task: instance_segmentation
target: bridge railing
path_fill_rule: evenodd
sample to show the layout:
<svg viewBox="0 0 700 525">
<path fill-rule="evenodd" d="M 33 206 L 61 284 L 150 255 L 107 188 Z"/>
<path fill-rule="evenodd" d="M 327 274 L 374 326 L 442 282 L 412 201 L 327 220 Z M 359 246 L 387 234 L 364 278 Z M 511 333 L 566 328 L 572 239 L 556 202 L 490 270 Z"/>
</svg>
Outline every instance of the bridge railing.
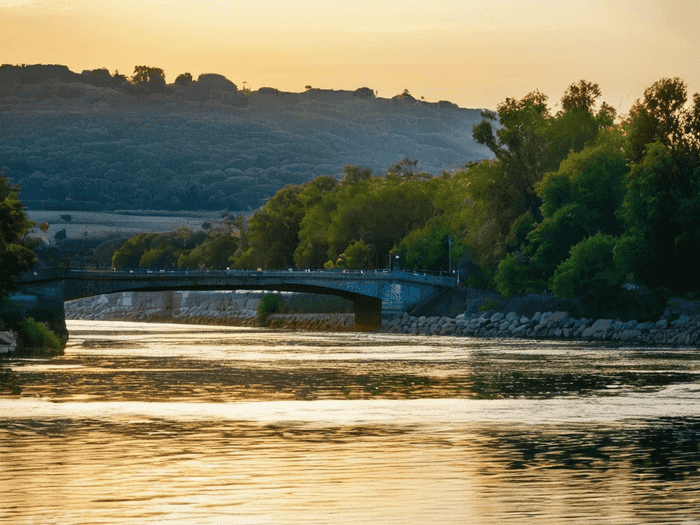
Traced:
<svg viewBox="0 0 700 525">
<path fill-rule="evenodd" d="M 192 277 L 273 277 L 277 278 L 294 277 L 308 277 L 342 279 L 372 279 L 393 280 L 397 279 L 451 286 L 457 285 L 457 275 L 416 270 L 396 270 L 382 269 L 360 270 L 320 269 L 302 269 L 290 268 L 286 270 L 252 270 L 230 269 L 194 270 L 172 269 L 117 269 L 105 270 L 93 268 L 51 268 L 26 272 L 21 276 L 20 281 L 24 282 L 82 278 L 100 278 L 129 277 L 163 278 Z"/>
</svg>

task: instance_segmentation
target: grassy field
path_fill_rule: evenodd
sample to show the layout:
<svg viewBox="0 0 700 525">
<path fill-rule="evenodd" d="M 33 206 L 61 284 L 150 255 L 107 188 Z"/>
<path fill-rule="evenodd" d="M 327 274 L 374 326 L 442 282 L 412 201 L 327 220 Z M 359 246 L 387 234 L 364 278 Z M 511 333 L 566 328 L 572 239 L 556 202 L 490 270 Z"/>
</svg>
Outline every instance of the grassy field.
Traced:
<svg viewBox="0 0 700 525">
<path fill-rule="evenodd" d="M 189 212 L 181 215 L 163 216 L 143 214 L 126 214 L 102 212 L 26 210 L 28 217 L 38 225 L 46 221 L 50 226 L 49 230 L 45 233 L 35 227 L 35 235 L 47 241 L 52 240 L 57 233 L 65 229 L 67 240 L 86 240 L 103 239 L 115 236 L 129 236 L 137 233 L 160 232 L 167 232 L 179 227 L 185 227 L 195 231 L 200 230 L 204 222 L 208 222 L 213 225 L 220 220 L 220 212 Z M 70 216 L 72 220 L 67 220 L 62 216 Z"/>
</svg>

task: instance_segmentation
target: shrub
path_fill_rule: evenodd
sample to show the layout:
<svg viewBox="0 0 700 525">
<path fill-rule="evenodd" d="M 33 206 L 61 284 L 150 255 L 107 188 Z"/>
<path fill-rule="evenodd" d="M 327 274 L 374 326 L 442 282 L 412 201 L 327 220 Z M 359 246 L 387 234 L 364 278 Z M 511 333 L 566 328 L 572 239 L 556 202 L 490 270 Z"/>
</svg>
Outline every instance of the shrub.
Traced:
<svg viewBox="0 0 700 525">
<path fill-rule="evenodd" d="M 59 355 L 63 353 L 63 345 L 57 335 L 50 330 L 44 323 L 40 323 L 31 318 L 26 318 L 12 327 L 16 334 L 18 341 L 18 349 L 20 353 L 28 353 L 46 355 Z"/>
<path fill-rule="evenodd" d="M 507 255 L 499 265 L 494 279 L 496 290 L 500 293 L 502 297 L 507 298 L 514 294 L 524 292 L 528 279 L 528 271 L 527 262 L 523 256 L 517 253 L 512 253 Z"/>
<path fill-rule="evenodd" d="M 570 257 L 559 265 L 550 281 L 552 291 L 558 296 L 571 298 L 587 294 L 599 295 L 609 290 L 619 288 L 624 278 L 623 273 L 614 262 L 614 250 L 616 241 L 614 237 L 599 233 L 580 242 L 571 249 Z"/>
<path fill-rule="evenodd" d="M 262 299 L 260 304 L 257 308 L 259 320 L 264 323 L 267 321 L 268 316 L 277 313 L 282 313 L 285 309 L 286 303 L 283 297 L 278 294 L 266 294 Z"/>
<path fill-rule="evenodd" d="M 498 310 L 500 307 L 500 303 L 495 299 L 489 299 L 481 305 L 479 306 L 478 311 L 481 312 L 492 310 Z"/>
</svg>

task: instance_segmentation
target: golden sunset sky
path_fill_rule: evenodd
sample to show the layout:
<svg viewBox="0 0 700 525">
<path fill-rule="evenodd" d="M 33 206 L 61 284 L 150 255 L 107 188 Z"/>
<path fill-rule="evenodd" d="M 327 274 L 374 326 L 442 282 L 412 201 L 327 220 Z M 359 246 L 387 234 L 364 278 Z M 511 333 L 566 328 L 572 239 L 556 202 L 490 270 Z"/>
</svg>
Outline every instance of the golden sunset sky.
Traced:
<svg viewBox="0 0 700 525">
<path fill-rule="evenodd" d="M 9 64 L 62 63 L 75 72 L 103 67 L 130 75 L 137 64 L 163 68 L 170 83 L 182 72 L 223 74 L 241 88 L 244 80 L 254 90 L 264 86 L 299 92 L 307 85 L 328 89 L 354 89 L 365 86 L 377 90 L 380 97 L 391 97 L 407 89 L 417 98 L 424 96 L 426 101 L 449 100 L 463 107 L 493 108 L 507 97 L 519 98 L 536 88 L 548 95 L 552 109 L 568 85 L 581 79 L 599 83 L 606 101 L 624 113 L 649 85 L 663 77 L 682 77 L 692 93 L 700 90 L 700 0 L 433 0 L 239 0 L 235 1 L 155 0 L 80 0 L 64 1 L 0 0 L 0 62 Z"/>
</svg>

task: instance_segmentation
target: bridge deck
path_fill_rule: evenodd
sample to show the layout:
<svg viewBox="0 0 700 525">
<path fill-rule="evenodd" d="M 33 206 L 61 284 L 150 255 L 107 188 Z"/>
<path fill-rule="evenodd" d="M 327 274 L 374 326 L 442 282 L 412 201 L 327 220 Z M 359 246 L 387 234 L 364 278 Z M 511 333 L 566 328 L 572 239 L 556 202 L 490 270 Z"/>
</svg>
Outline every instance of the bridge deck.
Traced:
<svg viewBox="0 0 700 525">
<path fill-rule="evenodd" d="M 372 270 L 356 271 L 316 270 L 261 271 L 239 270 L 108 270 L 52 269 L 52 270 L 25 272 L 19 283 L 19 289 L 43 298 L 40 302 L 47 303 L 49 296 L 53 302 L 119 292 L 173 290 L 273 290 L 337 295 L 353 301 L 355 305 L 356 325 L 370 327 L 374 330 L 381 326 L 382 310 L 397 312 L 404 311 L 438 291 L 455 287 L 458 283 L 454 276 L 439 276 L 417 272 Z"/>
</svg>

